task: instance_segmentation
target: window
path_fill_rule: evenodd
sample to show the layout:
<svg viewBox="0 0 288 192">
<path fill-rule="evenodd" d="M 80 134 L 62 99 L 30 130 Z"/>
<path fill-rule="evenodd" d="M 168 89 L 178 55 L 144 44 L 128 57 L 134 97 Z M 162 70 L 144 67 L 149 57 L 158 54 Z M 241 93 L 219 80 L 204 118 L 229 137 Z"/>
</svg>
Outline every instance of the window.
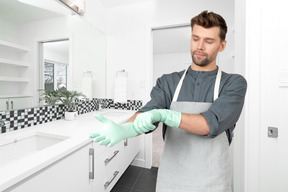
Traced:
<svg viewBox="0 0 288 192">
<path fill-rule="evenodd" d="M 48 89 L 52 90 L 54 89 L 67 88 L 67 65 L 63 64 L 54 63 L 50 62 L 45 62 L 44 65 L 44 86 L 45 90 Z"/>
</svg>

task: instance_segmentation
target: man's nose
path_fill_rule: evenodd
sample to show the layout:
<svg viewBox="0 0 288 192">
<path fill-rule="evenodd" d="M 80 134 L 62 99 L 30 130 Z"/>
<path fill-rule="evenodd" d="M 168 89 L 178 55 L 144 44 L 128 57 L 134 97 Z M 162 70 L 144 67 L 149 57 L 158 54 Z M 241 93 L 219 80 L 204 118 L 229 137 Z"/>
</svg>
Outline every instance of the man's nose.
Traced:
<svg viewBox="0 0 288 192">
<path fill-rule="evenodd" d="M 198 50 L 204 50 L 204 41 L 202 40 L 200 40 L 197 47 Z"/>
</svg>

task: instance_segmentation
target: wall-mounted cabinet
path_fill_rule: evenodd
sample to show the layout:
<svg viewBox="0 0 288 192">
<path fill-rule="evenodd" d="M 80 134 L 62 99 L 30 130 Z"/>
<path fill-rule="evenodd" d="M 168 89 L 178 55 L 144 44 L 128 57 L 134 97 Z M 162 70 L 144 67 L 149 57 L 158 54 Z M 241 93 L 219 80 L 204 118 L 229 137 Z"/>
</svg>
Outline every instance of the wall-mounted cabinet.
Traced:
<svg viewBox="0 0 288 192">
<path fill-rule="evenodd" d="M 33 100 L 31 96 L 21 96 L 21 97 L 14 95 L 13 97 L 12 95 L 9 97 L 0 97 L 0 111 L 13 110 L 23 108 L 28 108 L 32 106 L 33 104 Z"/>
<path fill-rule="evenodd" d="M 28 70 L 29 66 L 29 63 L 25 62 L 25 55 L 29 52 L 29 48 L 22 45 L 17 44 L 2 40 L 0 40 L 0 101 L 1 99 L 0 106 L 0 110 L 10 110 L 18 108 L 23 108 L 27 106 L 26 103 L 28 100 L 32 100 L 27 98 L 32 96 L 31 90 L 29 90 L 29 85 L 30 79 Z"/>
</svg>

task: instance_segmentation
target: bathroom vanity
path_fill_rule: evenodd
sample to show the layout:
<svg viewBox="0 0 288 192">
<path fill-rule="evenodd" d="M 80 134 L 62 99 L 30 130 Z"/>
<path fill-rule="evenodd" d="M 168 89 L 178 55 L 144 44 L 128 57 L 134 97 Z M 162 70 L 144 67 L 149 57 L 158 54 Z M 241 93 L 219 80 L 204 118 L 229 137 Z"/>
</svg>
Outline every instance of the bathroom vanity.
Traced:
<svg viewBox="0 0 288 192">
<path fill-rule="evenodd" d="M 10 132 L 0 135 L 0 191 L 23 192 L 30 191 L 53 192 L 91 192 L 106 192 L 110 191 L 140 150 L 140 137 L 131 138 L 121 142 L 113 147 L 102 146 L 90 139 L 88 135 L 102 128 L 103 124 L 93 117 L 94 112 L 78 116 L 74 121 L 59 120 L 15 131 Z M 114 110 L 96 111 L 117 123 L 122 123 L 133 115 L 134 111 Z"/>
</svg>

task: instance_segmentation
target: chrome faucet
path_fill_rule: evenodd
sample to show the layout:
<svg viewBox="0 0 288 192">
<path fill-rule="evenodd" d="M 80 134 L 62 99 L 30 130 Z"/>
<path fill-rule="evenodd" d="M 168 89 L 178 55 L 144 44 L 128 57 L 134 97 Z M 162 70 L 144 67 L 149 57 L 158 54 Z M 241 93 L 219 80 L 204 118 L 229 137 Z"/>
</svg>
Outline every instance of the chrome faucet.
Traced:
<svg viewBox="0 0 288 192">
<path fill-rule="evenodd" d="M 1 130 L 4 126 L 6 126 L 10 124 L 10 123 L 11 122 L 7 121 L 0 120 L 0 132 Z"/>
<path fill-rule="evenodd" d="M 2 120 L 0 120 L 0 128 L 4 127 L 5 126 L 5 122 Z"/>
</svg>

